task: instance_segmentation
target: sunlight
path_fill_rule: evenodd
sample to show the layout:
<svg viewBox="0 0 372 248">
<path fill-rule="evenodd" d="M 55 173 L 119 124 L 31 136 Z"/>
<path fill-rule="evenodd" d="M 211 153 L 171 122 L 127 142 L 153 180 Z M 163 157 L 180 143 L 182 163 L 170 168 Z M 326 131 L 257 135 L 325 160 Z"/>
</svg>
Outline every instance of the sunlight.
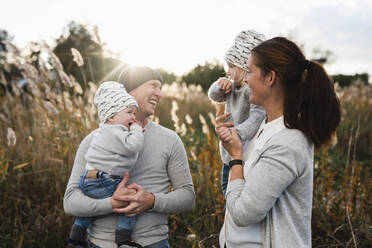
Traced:
<svg viewBox="0 0 372 248">
<path fill-rule="evenodd" d="M 100 80 L 100 82 L 104 82 L 106 81 L 118 72 L 122 70 L 126 65 L 126 64 L 122 62 L 122 63 L 117 66 L 112 70 L 108 73 L 107 74 L 104 78 Z"/>
</svg>

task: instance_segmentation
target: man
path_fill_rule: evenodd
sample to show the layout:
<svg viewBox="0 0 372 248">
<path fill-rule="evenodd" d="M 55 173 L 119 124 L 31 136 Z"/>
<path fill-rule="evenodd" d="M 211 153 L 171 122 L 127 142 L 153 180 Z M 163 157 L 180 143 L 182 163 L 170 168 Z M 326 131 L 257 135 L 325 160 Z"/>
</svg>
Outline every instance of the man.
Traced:
<svg viewBox="0 0 372 248">
<path fill-rule="evenodd" d="M 113 208 L 116 213 L 123 213 L 127 216 L 137 216 L 136 222 L 132 236 L 135 242 L 146 248 L 158 248 L 169 247 L 168 240 L 168 230 L 167 221 L 168 213 L 174 213 L 188 211 L 192 209 L 195 203 L 195 194 L 185 151 L 183 144 L 176 133 L 149 120 L 162 96 L 161 90 L 162 78 L 157 72 L 147 67 L 129 67 L 122 72 L 118 80 L 136 100 L 139 106 L 139 110 L 136 116 L 145 130 L 144 134 L 145 142 L 143 150 L 139 153 L 139 157 L 133 170 L 130 175 L 126 175 L 111 198 L 101 199 L 93 199 L 84 195 L 79 188 L 79 181 L 85 167 L 85 154 L 94 134 L 87 136 L 80 145 L 76 155 L 74 164 L 64 197 L 64 208 L 66 213 L 84 217 L 100 215 L 89 230 L 89 247 L 116 248 L 115 240 L 115 231 L 117 215 L 113 214 Z M 134 189 L 136 193 L 128 196 L 129 191 Z M 125 201 L 130 203 L 126 206 Z M 173 190 L 169 191 L 171 185 Z M 126 187 L 128 181 L 130 185 Z"/>
</svg>

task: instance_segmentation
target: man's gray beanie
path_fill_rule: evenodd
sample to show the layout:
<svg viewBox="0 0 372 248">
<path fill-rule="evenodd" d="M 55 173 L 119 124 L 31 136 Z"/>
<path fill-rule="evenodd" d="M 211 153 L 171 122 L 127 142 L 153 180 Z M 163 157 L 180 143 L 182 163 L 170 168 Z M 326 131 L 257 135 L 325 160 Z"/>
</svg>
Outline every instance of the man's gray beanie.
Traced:
<svg viewBox="0 0 372 248">
<path fill-rule="evenodd" d="M 130 92 L 136 88 L 147 82 L 151 80 L 157 80 L 163 83 L 163 80 L 160 74 L 156 71 L 146 66 L 129 66 L 122 71 L 119 76 L 118 82 L 123 84 L 128 92 Z"/>
</svg>

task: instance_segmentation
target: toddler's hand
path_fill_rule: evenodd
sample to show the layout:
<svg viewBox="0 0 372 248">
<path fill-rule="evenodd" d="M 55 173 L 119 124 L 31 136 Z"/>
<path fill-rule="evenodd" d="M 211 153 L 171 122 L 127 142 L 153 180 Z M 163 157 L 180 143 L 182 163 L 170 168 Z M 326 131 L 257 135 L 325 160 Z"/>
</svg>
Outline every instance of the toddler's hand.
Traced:
<svg viewBox="0 0 372 248">
<path fill-rule="evenodd" d="M 226 127 L 221 127 L 216 130 L 216 131 L 220 138 L 223 142 L 229 142 L 232 138 L 231 130 Z"/>
<path fill-rule="evenodd" d="M 232 82 L 226 78 L 220 78 L 218 81 L 218 87 L 223 90 L 224 90 L 227 95 L 231 90 L 232 88 Z"/>
</svg>

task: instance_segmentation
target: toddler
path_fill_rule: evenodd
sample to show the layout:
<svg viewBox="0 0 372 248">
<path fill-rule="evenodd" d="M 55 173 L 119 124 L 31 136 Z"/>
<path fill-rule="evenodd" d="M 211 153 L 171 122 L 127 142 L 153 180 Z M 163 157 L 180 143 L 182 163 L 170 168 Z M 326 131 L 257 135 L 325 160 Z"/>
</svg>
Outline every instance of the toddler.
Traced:
<svg viewBox="0 0 372 248">
<path fill-rule="evenodd" d="M 143 129 L 136 119 L 135 115 L 138 105 L 135 99 L 129 95 L 122 84 L 115 82 L 105 82 L 100 85 L 95 95 L 94 102 L 97 107 L 100 121 L 100 128 L 94 131 L 94 135 L 85 157 L 86 161 L 86 169 L 83 174 L 80 181 L 80 187 L 83 193 L 88 196 L 97 199 L 111 197 L 117 186 L 121 181 L 124 174 L 132 170 L 138 157 L 138 153 L 142 150 L 144 141 Z M 142 247 L 130 240 L 136 217 L 129 217 L 119 214 L 115 240 L 119 248 L 130 247 Z M 76 247 L 85 247 L 87 229 L 91 223 L 95 220 L 95 217 L 77 217 L 72 227 L 69 239 L 69 243 Z"/>
<path fill-rule="evenodd" d="M 226 103 L 226 107 L 225 112 L 231 114 L 226 121 L 233 122 L 239 136 L 243 144 L 247 144 L 249 140 L 253 138 L 266 115 L 266 114 L 263 108 L 249 103 L 250 93 L 250 89 L 244 82 L 244 78 L 247 72 L 247 61 L 253 47 L 265 40 L 264 35 L 260 34 L 253 30 L 248 30 L 240 32 L 236 37 L 234 45 L 226 52 L 225 59 L 228 65 L 227 78 L 220 78 L 210 86 L 208 93 L 208 97 L 213 101 L 219 103 Z M 222 146 L 220 141 L 220 152 L 223 163 L 222 176 L 222 190 L 225 197 L 229 172 L 229 167 L 228 165 L 231 158 L 229 154 Z"/>
</svg>

